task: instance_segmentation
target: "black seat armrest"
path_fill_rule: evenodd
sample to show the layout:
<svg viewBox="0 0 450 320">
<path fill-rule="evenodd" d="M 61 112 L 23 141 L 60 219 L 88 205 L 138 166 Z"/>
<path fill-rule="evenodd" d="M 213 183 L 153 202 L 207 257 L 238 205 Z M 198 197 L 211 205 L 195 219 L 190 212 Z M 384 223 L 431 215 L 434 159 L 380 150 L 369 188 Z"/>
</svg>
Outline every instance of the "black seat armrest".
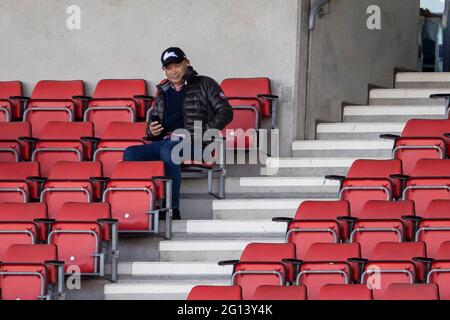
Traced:
<svg viewBox="0 0 450 320">
<path fill-rule="evenodd" d="M 22 96 L 12 96 L 8 98 L 10 99 L 9 100 L 19 101 L 21 102 L 25 102 L 30 100 L 30 97 Z"/>
<path fill-rule="evenodd" d="M 35 182 L 43 183 L 47 181 L 48 179 L 46 177 L 34 176 L 29 176 L 31 177 L 27 177 L 27 180 Z"/>
<path fill-rule="evenodd" d="M 270 94 L 259 94 L 258 93 L 257 98 L 269 100 L 274 100 L 279 99 L 279 96 Z"/>
<path fill-rule="evenodd" d="M 86 137 L 80 137 L 80 140 L 84 142 L 93 143 L 97 143 L 101 141 L 101 139 L 96 137 L 90 137 L 84 136 Z"/>
<path fill-rule="evenodd" d="M 62 266 L 66 263 L 64 261 L 56 260 L 47 260 L 43 262 L 45 263 L 43 264 L 50 265 L 58 266 Z"/>
<path fill-rule="evenodd" d="M 354 217 L 346 216 L 340 216 L 335 219 L 338 221 L 352 223 L 356 222 L 357 220 L 358 222 L 358 218 Z"/>
<path fill-rule="evenodd" d="M 226 260 L 222 261 L 219 261 L 218 264 L 220 266 L 222 266 L 235 265 L 241 261 L 238 260 Z"/>
<path fill-rule="evenodd" d="M 34 221 L 35 223 L 50 224 L 54 223 L 56 220 L 54 219 L 44 219 L 38 218 L 40 219 L 34 219 Z"/>
<path fill-rule="evenodd" d="M 412 260 L 416 262 L 428 264 L 433 262 L 436 259 L 425 257 L 413 257 Z"/>
<path fill-rule="evenodd" d="M 446 94 L 442 94 L 442 93 L 440 94 L 434 94 L 430 95 L 430 99 L 445 99 L 450 98 L 450 93 Z"/>
<path fill-rule="evenodd" d="M 149 102 L 154 100 L 156 98 L 152 96 L 140 95 L 136 95 L 135 94 L 134 99 L 139 100 L 145 101 Z"/>
<path fill-rule="evenodd" d="M 94 183 L 97 182 L 102 182 L 102 183 L 106 182 L 110 180 L 110 178 L 106 177 L 90 177 L 89 180 Z"/>
<path fill-rule="evenodd" d="M 19 137 L 18 140 L 22 142 L 32 143 L 36 143 L 40 140 L 38 138 L 30 137 Z"/>
<path fill-rule="evenodd" d="M 78 100 L 81 101 L 86 102 L 92 99 L 92 97 L 88 96 L 72 96 L 73 101 L 74 100 Z"/>
<path fill-rule="evenodd" d="M 392 174 L 394 175 L 390 175 L 391 180 L 392 179 L 395 179 L 405 181 L 411 178 L 410 177 L 409 175 L 397 174 Z"/>
<path fill-rule="evenodd" d="M 98 219 L 97 222 L 101 224 L 115 224 L 119 222 L 119 220 L 117 219 L 105 218 L 101 218 L 103 219 Z"/>
<path fill-rule="evenodd" d="M 303 260 L 295 259 L 282 259 L 282 262 L 286 264 L 301 265 L 303 262 Z"/>
<path fill-rule="evenodd" d="M 329 175 L 325 176 L 325 179 L 328 180 L 340 181 L 341 182 L 345 180 L 346 178 L 345 176 L 333 175 Z"/>
<path fill-rule="evenodd" d="M 355 258 L 350 258 L 346 260 L 350 263 L 354 263 L 362 265 L 366 264 L 368 261 L 368 259 L 361 258 L 353 257 Z"/>
<path fill-rule="evenodd" d="M 404 220 L 408 221 L 417 222 L 421 221 L 423 218 L 419 216 L 407 215 L 406 216 L 402 216 L 401 219 Z"/>
<path fill-rule="evenodd" d="M 381 134 L 380 137 L 382 139 L 390 140 L 394 140 L 394 141 L 401 138 L 401 136 L 392 134 Z"/>
<path fill-rule="evenodd" d="M 284 217 L 276 217 L 272 218 L 273 223 L 274 222 L 283 223 L 289 223 L 293 221 L 295 219 Z"/>
</svg>

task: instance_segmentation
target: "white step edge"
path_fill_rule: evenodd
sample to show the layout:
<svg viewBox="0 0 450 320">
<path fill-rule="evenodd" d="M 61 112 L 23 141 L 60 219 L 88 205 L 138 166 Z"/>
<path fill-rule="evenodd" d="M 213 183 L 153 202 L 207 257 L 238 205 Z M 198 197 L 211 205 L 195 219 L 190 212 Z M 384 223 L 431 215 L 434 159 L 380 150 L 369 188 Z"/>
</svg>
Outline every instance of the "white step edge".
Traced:
<svg viewBox="0 0 450 320">
<path fill-rule="evenodd" d="M 403 73 L 397 73 L 396 78 L 396 82 L 450 82 L 450 73 L 448 72 L 432 72 L 428 73 L 420 72 L 407 72 Z"/>
<path fill-rule="evenodd" d="M 317 125 L 317 134 L 324 133 L 367 133 L 390 132 L 402 132 L 407 122 L 394 122 L 390 123 L 386 122 L 387 123 L 321 123 Z"/>
<path fill-rule="evenodd" d="M 368 150 L 389 149 L 393 149 L 393 141 L 385 140 L 378 140 L 316 140 L 294 141 L 292 147 L 294 151 L 303 150 Z"/>
<path fill-rule="evenodd" d="M 268 210 L 273 209 L 288 210 L 292 209 L 296 210 L 301 203 L 305 201 L 331 201 L 336 199 L 282 199 L 239 199 L 217 200 L 213 200 L 213 210 Z"/>
<path fill-rule="evenodd" d="M 433 94 L 441 94 L 450 93 L 450 89 L 372 89 L 370 92 L 370 99 L 427 99 Z"/>
<path fill-rule="evenodd" d="M 276 223 L 270 220 L 257 220 L 259 221 L 251 220 L 189 220 L 184 223 L 177 224 L 178 220 L 173 222 L 172 232 L 182 232 L 199 234 L 226 233 L 278 233 L 282 234 L 286 231 L 286 226 L 282 224 Z"/>
<path fill-rule="evenodd" d="M 212 241 L 202 240 L 193 241 L 187 240 L 182 240 L 162 241 L 159 245 L 160 251 L 227 251 L 243 251 L 249 243 L 284 243 L 284 238 L 281 234 L 279 239 L 275 238 L 267 239 L 260 239 L 256 238 L 251 240 L 210 240 Z"/>
<path fill-rule="evenodd" d="M 376 106 L 348 106 L 344 108 L 344 116 L 398 116 L 406 116 L 411 115 L 424 116 L 428 115 L 429 116 L 440 115 L 444 116 L 446 113 L 446 108 L 443 106 L 437 106 L 431 105 L 429 106 Z"/>
<path fill-rule="evenodd" d="M 245 187 L 309 187 L 332 187 L 339 186 L 339 182 L 335 181 L 331 181 L 326 179 L 322 177 L 241 177 L 240 180 L 240 186 Z"/>
<path fill-rule="evenodd" d="M 362 158 L 360 157 L 344 157 L 340 158 L 336 157 L 329 157 L 325 158 L 268 158 L 266 161 L 266 166 L 269 168 L 327 168 L 334 168 L 349 167 L 357 160 Z M 384 160 L 387 158 L 367 157 L 367 159 L 380 160 Z"/>
<path fill-rule="evenodd" d="M 221 276 L 231 274 L 232 270 L 232 266 L 220 267 L 216 262 L 132 262 L 131 276 L 163 276 L 184 275 L 188 276 L 199 275 L 207 276 L 216 275 Z"/>
<path fill-rule="evenodd" d="M 107 284 L 104 287 L 104 295 L 127 294 L 188 294 L 192 288 L 198 285 L 198 283 L 188 283 L 190 284 L 176 282 L 172 283 L 163 282 L 159 283 L 129 283 Z M 208 285 L 230 285 L 230 280 L 212 280 L 208 281 Z"/>
</svg>

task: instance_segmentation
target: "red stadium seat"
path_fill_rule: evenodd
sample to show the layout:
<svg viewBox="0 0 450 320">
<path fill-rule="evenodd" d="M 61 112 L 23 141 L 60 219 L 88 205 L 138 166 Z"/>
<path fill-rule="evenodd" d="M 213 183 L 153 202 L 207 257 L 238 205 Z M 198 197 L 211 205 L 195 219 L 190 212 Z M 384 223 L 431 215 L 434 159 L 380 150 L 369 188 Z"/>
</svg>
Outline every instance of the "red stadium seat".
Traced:
<svg viewBox="0 0 450 320">
<path fill-rule="evenodd" d="M 118 252 L 117 250 L 118 232 L 117 225 L 118 221 L 111 219 L 111 213 L 109 204 L 103 203 L 71 203 L 69 202 L 64 204 L 55 217 L 55 221 L 52 223 L 48 238 L 48 243 L 58 246 L 60 258 L 65 261 L 65 269 L 66 273 L 70 274 L 75 271 L 84 275 L 105 276 L 105 265 L 108 258 L 110 258 L 113 264 L 112 280 L 117 281 Z M 105 246 L 110 243 L 111 248 L 110 253 Z M 71 266 L 76 266 L 76 269 L 70 270 Z"/>
<path fill-rule="evenodd" d="M 416 258 L 427 258 L 425 243 L 421 242 L 406 242 L 402 243 L 394 242 L 384 242 L 377 244 L 367 262 L 365 262 L 363 272 L 361 276 L 361 284 L 368 284 L 373 290 L 374 298 L 378 300 L 383 296 L 388 285 L 394 283 L 406 283 L 413 284 L 417 281 L 423 280 L 424 267 L 423 263 L 416 261 Z"/>
<path fill-rule="evenodd" d="M 47 229 L 45 224 L 39 222 L 47 219 L 47 214 L 46 205 L 41 203 L 0 203 L 0 261 L 2 261 L 5 254 L 10 245 L 15 244 L 34 244 L 40 241 L 45 241 Z"/>
<path fill-rule="evenodd" d="M 33 162 L 0 162 L 0 202 L 18 202 L 25 203 L 38 198 L 39 188 L 39 184 L 28 179 L 32 177 L 40 176 L 39 163 Z"/>
<path fill-rule="evenodd" d="M 432 200 L 430 203 L 424 214 L 423 219 L 420 220 L 415 240 L 426 243 L 428 256 L 435 259 L 442 244 L 450 240 L 450 200 Z"/>
<path fill-rule="evenodd" d="M 361 246 L 362 257 L 368 258 L 377 244 L 381 242 L 401 242 L 414 239 L 414 224 L 406 218 L 415 216 L 413 201 L 400 201 L 394 202 L 374 200 L 366 203 L 361 212 L 359 219 L 354 222 L 350 238 L 350 242 L 358 242 Z"/>
<path fill-rule="evenodd" d="M 260 301 L 269 300 L 275 301 L 278 300 L 283 300 L 287 301 L 291 300 L 295 301 L 296 300 L 307 300 L 307 290 L 305 286 L 276 286 L 264 285 L 258 287 L 255 292 L 251 300 L 262 300 Z"/>
<path fill-rule="evenodd" d="M 100 183 L 95 183 L 95 178 L 103 178 L 102 169 L 102 164 L 98 162 L 70 162 L 62 161 L 56 163 L 50 170 L 48 177 L 45 181 L 41 192 L 40 201 L 48 204 L 48 214 L 50 218 L 54 218 L 56 214 L 61 208 L 64 203 L 69 202 L 93 202 L 100 199 L 102 191 Z"/>
<path fill-rule="evenodd" d="M 300 204 L 294 219 L 286 218 L 274 218 L 273 221 L 278 222 L 288 222 L 286 237 L 286 242 L 294 243 L 296 247 L 296 255 L 298 259 L 303 259 L 311 245 L 315 243 L 338 243 L 347 238 L 348 233 L 347 223 L 340 222 L 337 218 L 346 217 L 350 217 L 350 210 L 348 201 L 305 201 Z"/>
<path fill-rule="evenodd" d="M 346 244 L 326 244 L 316 243 L 311 246 L 301 264 L 297 278 L 297 285 L 305 285 L 308 289 L 308 299 L 312 300 L 316 300 L 319 296 L 320 291 L 323 286 L 329 284 L 350 284 L 353 280 L 357 278 L 358 272 L 358 265 L 352 262 L 348 262 L 349 259 L 357 259 L 361 257 L 360 247 L 358 243 Z"/>
<path fill-rule="evenodd" d="M 37 83 L 32 93 L 31 98 L 27 101 L 25 111 L 22 120 L 31 122 L 33 137 L 40 137 L 42 131 L 49 122 L 54 121 L 71 122 L 82 118 L 83 108 L 83 104 L 78 101 L 72 99 L 73 96 L 85 96 L 84 85 L 82 80 L 66 81 L 52 81 L 44 80 Z"/>
<path fill-rule="evenodd" d="M 373 300 L 373 296 L 372 291 L 365 285 L 357 284 L 351 285 L 333 284 L 322 286 L 317 300 L 335 300 L 333 301 L 342 300 L 348 300 L 352 301 L 361 300 Z"/>
<path fill-rule="evenodd" d="M 154 98 L 147 96 L 147 85 L 145 80 L 135 79 L 106 79 L 101 81 L 97 84 L 92 98 L 84 97 L 87 104 L 84 116 L 84 121 L 90 121 L 94 123 L 95 127 L 95 136 L 102 139 L 108 125 L 112 122 L 116 121 L 125 122 L 135 122 L 137 118 L 145 118 L 146 112 L 149 106 L 149 102 Z"/>
<path fill-rule="evenodd" d="M 125 149 L 131 146 L 140 145 L 144 145 L 143 137 L 144 137 L 147 125 L 146 123 L 111 122 L 108 126 L 105 131 L 101 140 L 97 144 L 96 150 L 94 154 L 94 161 L 98 161 L 102 163 L 105 177 L 110 177 L 114 169 L 123 158 L 123 153 Z"/>
<path fill-rule="evenodd" d="M 222 266 L 229 265 L 233 265 L 232 284 L 239 285 L 242 289 L 242 295 L 244 300 L 248 300 L 252 298 L 257 288 L 262 285 L 274 285 L 283 286 L 293 281 L 295 277 L 295 263 L 291 263 L 295 258 L 295 245 L 290 243 L 286 244 L 260 243 L 252 243 L 247 245 L 242 254 L 240 260 L 232 261 L 222 261 L 218 264 Z M 288 261 L 284 259 L 292 259 Z"/>
<path fill-rule="evenodd" d="M 341 186 L 339 194 L 339 199 L 349 201 L 351 216 L 358 218 L 365 203 L 370 200 L 385 200 L 390 201 L 396 198 L 400 197 L 401 185 L 399 181 L 391 178 L 391 175 L 402 175 L 402 164 L 400 160 L 358 160 L 354 162 L 349 170 L 347 177 L 335 176 L 327 176 L 326 178 L 332 180 L 337 180 L 341 181 Z"/>
<path fill-rule="evenodd" d="M 64 262 L 58 260 L 58 256 L 57 247 L 53 245 L 29 245 L 17 244 L 9 247 L 0 266 L 0 276 L 1 300 L 41 300 L 60 299 L 64 298 L 63 287 L 64 283 L 63 268 Z"/>
<path fill-rule="evenodd" d="M 196 286 L 192 288 L 186 300 L 196 301 L 194 300 L 212 300 L 233 301 L 242 300 L 242 294 L 240 286 L 205 286 L 199 285 L 201 286 Z"/>
<path fill-rule="evenodd" d="M 22 115 L 22 106 L 20 102 L 17 98 L 22 96 L 22 83 L 19 81 L 0 81 L 0 122 L 8 122 L 13 120 L 17 120 L 21 119 Z"/>
<path fill-rule="evenodd" d="M 415 301 L 424 300 L 440 300 L 439 293 L 439 287 L 435 284 L 399 284 L 395 283 L 388 286 L 385 291 L 384 295 L 382 296 L 382 300 L 411 300 Z"/>
<path fill-rule="evenodd" d="M 0 121 L 0 161 L 26 161 L 30 160 L 31 152 L 31 144 L 21 139 L 23 137 L 31 137 L 31 128 L 29 122 L 7 122 L 1 123 Z"/>
<path fill-rule="evenodd" d="M 429 260 L 428 263 L 426 272 L 427 274 L 426 283 L 431 284 L 437 284 L 439 288 L 440 300 L 450 300 L 450 241 L 442 243 L 442 244 L 434 258 Z"/>
<path fill-rule="evenodd" d="M 405 187 L 403 191 L 403 200 L 412 200 L 415 204 L 416 215 L 421 216 L 425 214 L 427 208 L 432 200 L 441 199 L 450 199 L 450 160 L 433 160 L 423 159 L 418 161 L 410 177 L 405 177 Z"/>
<path fill-rule="evenodd" d="M 158 234 L 159 218 L 160 212 L 169 210 L 171 197 L 171 180 L 164 178 L 164 163 L 160 161 L 154 162 L 120 162 L 116 167 L 106 184 L 103 196 L 103 202 L 111 203 L 112 217 L 119 220 L 119 231 L 123 233 L 154 233 Z M 156 210 L 158 203 L 161 209 L 163 206 L 161 201 L 166 200 L 166 209 L 160 210 Z M 171 222 L 167 219 L 166 224 Z M 170 232 L 167 228 L 165 232 Z"/>
<path fill-rule="evenodd" d="M 56 122 L 50 122 L 45 127 L 35 145 L 32 155 L 32 161 L 36 161 L 40 163 L 42 176 L 47 177 L 51 169 L 56 162 L 63 161 L 84 161 L 92 158 L 92 144 L 83 140 L 82 137 L 93 137 L 93 125 L 89 122 L 76 122 L 72 123 Z"/>
<path fill-rule="evenodd" d="M 414 119 L 408 121 L 401 136 L 389 135 L 382 135 L 382 137 L 395 140 L 393 154 L 393 158 L 401 160 L 403 165 L 403 173 L 407 175 L 411 174 L 418 160 L 423 159 L 444 159 L 450 156 L 450 139 L 443 134 L 450 133 L 450 120 L 436 120 Z"/>
<path fill-rule="evenodd" d="M 271 95 L 270 82 L 269 78 L 235 78 L 231 79 L 225 79 L 220 85 L 233 108 L 234 116 L 232 122 L 228 124 L 224 131 L 227 141 L 227 147 L 233 149 L 243 149 L 245 150 L 257 148 L 257 132 L 255 131 L 261 127 L 261 117 L 270 117 L 272 114 L 272 126 L 276 128 L 277 102 L 278 97 Z"/>
</svg>

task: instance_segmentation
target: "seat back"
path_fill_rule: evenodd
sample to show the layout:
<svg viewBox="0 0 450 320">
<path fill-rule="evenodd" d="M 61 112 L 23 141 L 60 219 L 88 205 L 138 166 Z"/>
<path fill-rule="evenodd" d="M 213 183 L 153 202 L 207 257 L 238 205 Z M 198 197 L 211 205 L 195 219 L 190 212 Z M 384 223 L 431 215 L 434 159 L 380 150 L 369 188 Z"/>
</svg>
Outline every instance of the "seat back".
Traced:
<svg viewBox="0 0 450 320">
<path fill-rule="evenodd" d="M 32 156 L 32 160 L 40 162 L 41 170 L 41 174 L 45 177 L 47 177 L 52 167 L 59 161 L 83 161 L 91 159 L 92 153 L 92 146 L 80 140 L 83 137 L 93 137 L 93 125 L 89 122 L 76 122 L 72 123 L 56 122 L 49 122 L 43 130 Z"/>
<path fill-rule="evenodd" d="M 352 301 L 361 300 L 373 300 L 372 291 L 365 285 L 358 284 L 352 285 L 333 284 L 329 284 L 322 287 L 318 296 L 317 300 L 326 300 L 330 301 L 345 300 L 354 300 Z"/>
<path fill-rule="evenodd" d="M 40 175 L 39 163 L 35 162 L 0 162 L 0 202 L 16 202 L 23 203 L 36 198 L 38 195 L 39 185 L 36 183 L 30 183 L 27 181 L 27 177 L 38 176 Z"/>
<path fill-rule="evenodd" d="M 342 184 L 342 188 L 340 192 L 340 199 L 349 201 L 351 210 L 352 217 L 359 217 L 362 209 L 366 202 L 370 200 L 391 200 L 400 196 L 400 190 L 401 186 L 399 181 L 391 179 L 390 176 L 394 174 L 402 174 L 402 165 L 400 160 L 358 160 L 354 162 L 349 170 L 347 177 Z"/>
<path fill-rule="evenodd" d="M 440 300 L 439 295 L 439 287 L 435 284 L 411 284 L 397 283 L 393 283 L 388 286 L 381 300 L 412 300 L 416 301 L 421 300 Z"/>
<path fill-rule="evenodd" d="M 187 300 L 193 301 L 198 300 L 222 300 L 229 301 L 238 300 L 242 300 L 242 294 L 240 286 L 208 286 L 200 285 L 192 288 L 187 298 Z"/>
<path fill-rule="evenodd" d="M 11 161 L 30 160 L 30 145 L 27 143 L 19 141 L 19 137 L 31 137 L 31 128 L 29 122 L 0 122 L 0 161 Z"/>
<path fill-rule="evenodd" d="M 402 219 L 403 216 L 415 216 L 414 205 L 413 201 L 399 201 L 393 202 L 376 200 L 367 202 L 361 212 L 359 220 L 355 223 L 351 235 L 351 242 L 357 242 L 361 245 L 362 257 L 369 257 L 377 244 L 381 242 L 401 242 L 413 239 L 414 225 L 412 222 Z"/>
<path fill-rule="evenodd" d="M 106 177 L 110 177 L 114 169 L 123 158 L 123 154 L 125 149 L 131 146 L 140 145 L 144 145 L 143 139 L 147 127 L 146 123 L 113 122 L 109 124 L 104 133 L 103 138 L 97 145 L 97 149 L 94 154 L 94 160 L 102 162 L 104 170 L 104 174 Z"/>
<path fill-rule="evenodd" d="M 252 243 L 247 245 L 242 254 L 239 263 L 235 265 L 233 276 L 233 284 L 241 286 L 244 300 L 251 298 L 259 286 L 264 285 L 284 285 L 285 283 L 293 280 L 295 276 L 295 271 L 292 265 L 287 265 L 282 262 L 283 259 L 295 259 L 295 245 L 291 244 L 257 243 Z"/>
<path fill-rule="evenodd" d="M 307 300 L 307 291 L 305 286 L 272 286 L 264 285 L 257 288 L 251 300 L 273 300 L 271 301 L 282 300 L 286 301 L 293 300 Z"/>
<path fill-rule="evenodd" d="M 32 125 L 33 135 L 38 138 L 48 122 L 55 121 L 74 121 L 82 118 L 83 108 L 83 103 L 72 99 L 73 96 L 85 96 L 84 82 L 80 80 L 66 81 L 43 80 L 37 83 L 31 95 L 31 98 L 27 105 L 27 109 L 24 115 L 24 120 L 30 121 Z M 49 108 L 56 110 L 47 110 Z"/>
<path fill-rule="evenodd" d="M 22 83 L 19 81 L 0 81 L 0 122 L 8 121 L 17 120 L 21 119 L 22 113 L 22 108 L 20 102 L 10 100 L 10 97 L 15 96 L 23 96 L 22 87 Z"/>
</svg>

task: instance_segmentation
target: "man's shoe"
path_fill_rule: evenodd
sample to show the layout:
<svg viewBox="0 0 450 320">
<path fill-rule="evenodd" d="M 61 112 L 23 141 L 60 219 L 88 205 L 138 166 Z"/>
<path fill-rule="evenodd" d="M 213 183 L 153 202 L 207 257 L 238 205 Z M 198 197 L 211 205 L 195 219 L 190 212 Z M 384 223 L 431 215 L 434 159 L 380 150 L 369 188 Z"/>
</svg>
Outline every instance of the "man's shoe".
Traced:
<svg viewBox="0 0 450 320">
<path fill-rule="evenodd" d="M 178 209 L 173 209 L 172 221 L 173 220 L 181 220 L 180 210 Z"/>
</svg>

